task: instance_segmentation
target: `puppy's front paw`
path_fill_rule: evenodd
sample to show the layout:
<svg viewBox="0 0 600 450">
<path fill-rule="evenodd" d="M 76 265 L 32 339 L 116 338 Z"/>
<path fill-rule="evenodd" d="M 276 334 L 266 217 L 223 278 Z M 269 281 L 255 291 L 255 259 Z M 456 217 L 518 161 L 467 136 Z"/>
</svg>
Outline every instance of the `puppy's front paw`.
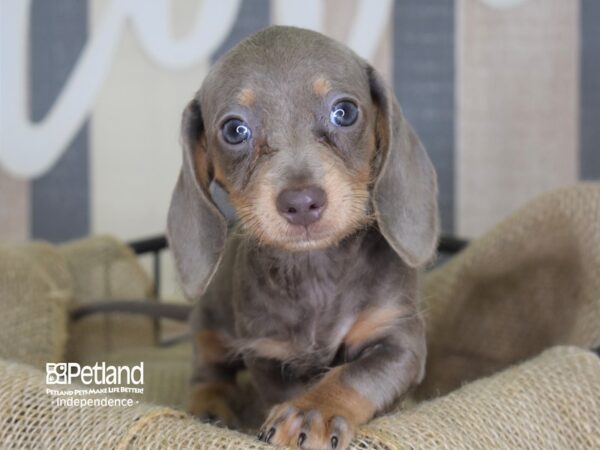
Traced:
<svg viewBox="0 0 600 450">
<path fill-rule="evenodd" d="M 192 387 L 190 402 L 188 405 L 188 412 L 203 422 L 209 422 L 224 425 L 229 428 L 238 428 L 239 422 L 236 416 L 230 407 L 231 397 L 236 387 L 220 382 L 198 383 Z"/>
<path fill-rule="evenodd" d="M 308 403 L 304 402 L 301 406 L 292 402 L 286 402 L 272 408 L 258 435 L 259 440 L 276 445 L 287 445 L 305 450 L 329 450 L 333 449 L 340 450 L 345 449 L 349 444 L 354 433 L 354 425 L 345 417 L 338 415 L 334 411 L 316 403 Z"/>
</svg>

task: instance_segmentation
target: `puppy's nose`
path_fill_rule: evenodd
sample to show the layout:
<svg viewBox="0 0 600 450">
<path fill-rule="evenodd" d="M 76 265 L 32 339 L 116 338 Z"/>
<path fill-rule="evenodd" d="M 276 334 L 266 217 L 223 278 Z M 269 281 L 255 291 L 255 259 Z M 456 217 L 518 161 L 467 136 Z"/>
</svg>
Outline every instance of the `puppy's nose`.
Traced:
<svg viewBox="0 0 600 450">
<path fill-rule="evenodd" d="M 302 189 L 284 189 L 278 196 L 276 202 L 277 209 L 282 216 L 286 218 L 288 222 L 294 225 L 300 225 L 307 226 L 319 220 L 325 207 L 327 198 L 325 192 L 320 188 L 316 186 L 310 186 Z"/>
</svg>

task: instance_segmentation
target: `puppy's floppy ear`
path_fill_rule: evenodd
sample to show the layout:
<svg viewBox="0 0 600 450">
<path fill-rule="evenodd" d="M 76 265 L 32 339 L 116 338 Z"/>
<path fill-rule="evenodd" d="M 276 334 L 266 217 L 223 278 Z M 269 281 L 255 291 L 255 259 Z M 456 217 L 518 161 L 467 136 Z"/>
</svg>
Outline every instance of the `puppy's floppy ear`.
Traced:
<svg viewBox="0 0 600 450">
<path fill-rule="evenodd" d="M 171 201 L 167 225 L 169 242 L 183 286 L 185 294 L 191 299 L 197 299 L 202 295 L 215 272 L 222 255 L 227 231 L 225 219 L 213 202 L 209 193 L 210 173 L 202 116 L 199 102 L 195 99 L 188 104 L 183 114 L 181 130 L 181 138 L 183 150 L 183 163 Z"/>
<path fill-rule="evenodd" d="M 377 139 L 380 155 L 378 172 L 373 191 L 373 203 L 380 231 L 397 254 L 411 267 L 421 266 L 432 258 L 436 248 L 439 225 L 437 201 L 437 180 L 434 168 L 424 148 L 416 134 L 403 115 L 395 95 L 386 86 L 381 77 L 372 67 L 368 66 L 367 73 L 372 97 L 377 110 L 376 127 Z"/>
</svg>

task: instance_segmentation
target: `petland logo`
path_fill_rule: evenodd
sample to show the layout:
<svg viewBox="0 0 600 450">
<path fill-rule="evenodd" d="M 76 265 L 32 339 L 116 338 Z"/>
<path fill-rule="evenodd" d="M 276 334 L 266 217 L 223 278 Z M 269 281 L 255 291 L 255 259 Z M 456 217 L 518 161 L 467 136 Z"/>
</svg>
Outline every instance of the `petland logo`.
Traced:
<svg viewBox="0 0 600 450">
<path fill-rule="evenodd" d="M 67 385 L 73 382 L 78 382 L 87 385 L 93 384 L 98 385 L 143 385 L 144 381 L 144 362 L 132 367 L 126 366 L 116 366 L 108 365 L 104 362 L 100 363 L 96 363 L 92 366 L 70 362 L 68 363 L 46 363 L 46 384 L 51 385 L 57 384 L 62 385 Z"/>
</svg>

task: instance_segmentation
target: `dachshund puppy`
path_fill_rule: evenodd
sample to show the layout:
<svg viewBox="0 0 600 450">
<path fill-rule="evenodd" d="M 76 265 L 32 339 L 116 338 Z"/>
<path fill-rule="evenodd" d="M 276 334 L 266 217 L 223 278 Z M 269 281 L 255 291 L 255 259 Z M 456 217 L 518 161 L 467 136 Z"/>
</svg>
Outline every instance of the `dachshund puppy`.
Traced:
<svg viewBox="0 0 600 450">
<path fill-rule="evenodd" d="M 234 426 L 237 420 L 230 404 L 236 400 L 235 375 L 242 368 L 247 368 L 265 406 L 270 408 L 258 437 L 263 441 L 306 449 L 346 449 L 357 427 L 384 411 L 423 379 L 426 353 L 424 325 L 418 309 L 417 270 L 432 258 L 438 235 L 437 186 L 435 171 L 420 141 L 403 116 L 394 95 L 371 66 L 346 47 L 318 33 L 291 27 L 271 27 L 257 33 L 233 48 L 215 64 L 182 116 L 183 165 L 172 199 L 168 220 L 168 236 L 186 296 L 198 300 L 191 317 L 195 343 L 195 364 L 190 412 L 205 418 L 215 418 Z M 218 183 L 227 193 L 240 221 L 228 232 L 226 221 L 211 197 L 210 182 Z"/>
</svg>

